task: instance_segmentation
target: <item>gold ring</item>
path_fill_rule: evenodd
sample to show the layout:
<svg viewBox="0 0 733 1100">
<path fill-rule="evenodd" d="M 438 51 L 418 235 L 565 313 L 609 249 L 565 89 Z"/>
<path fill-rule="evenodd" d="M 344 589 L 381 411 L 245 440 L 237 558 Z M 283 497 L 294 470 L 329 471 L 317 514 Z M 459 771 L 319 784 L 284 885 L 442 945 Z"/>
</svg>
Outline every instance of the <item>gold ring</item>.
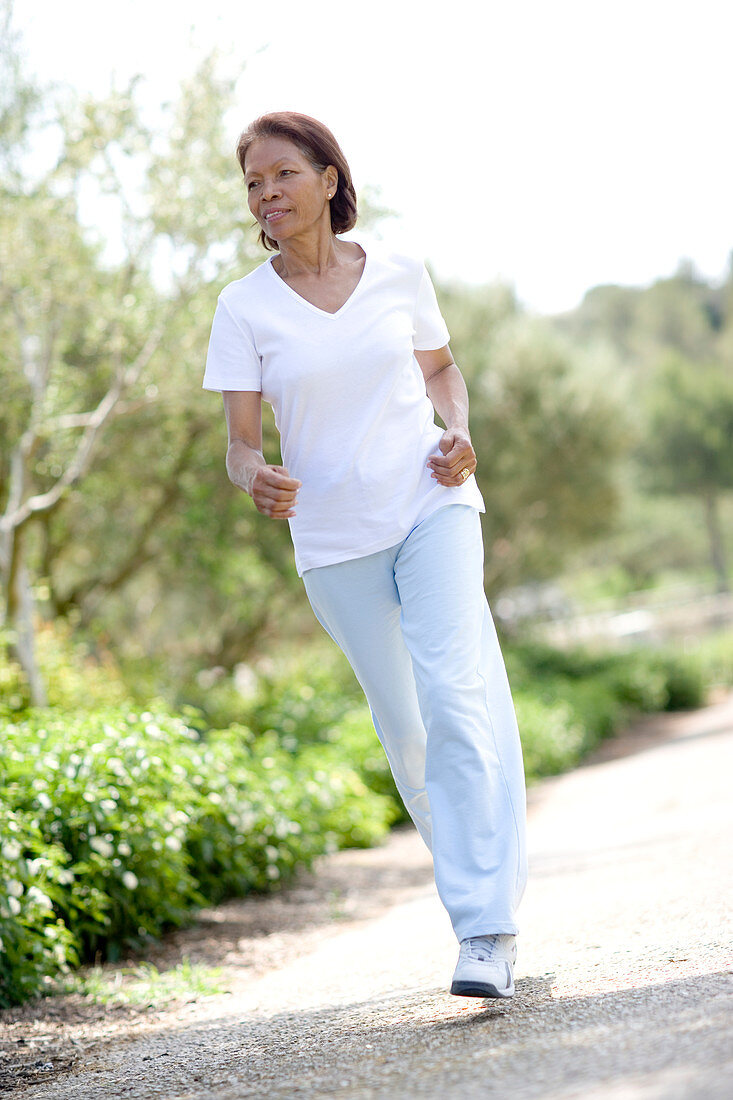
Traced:
<svg viewBox="0 0 733 1100">
<path fill-rule="evenodd" d="M 461 471 L 460 475 L 464 481 L 470 476 L 470 472 L 468 468 L 466 467 Z"/>
</svg>

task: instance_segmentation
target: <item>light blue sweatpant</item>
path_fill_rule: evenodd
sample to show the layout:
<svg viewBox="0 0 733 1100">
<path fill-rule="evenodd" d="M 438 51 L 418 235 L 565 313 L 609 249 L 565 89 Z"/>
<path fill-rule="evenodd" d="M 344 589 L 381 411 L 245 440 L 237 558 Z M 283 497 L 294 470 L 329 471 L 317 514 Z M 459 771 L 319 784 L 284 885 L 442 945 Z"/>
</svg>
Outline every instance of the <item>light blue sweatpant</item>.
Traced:
<svg viewBox="0 0 733 1100">
<path fill-rule="evenodd" d="M 526 883 L 525 788 L 521 748 L 509 685 L 491 614 L 483 591 L 483 549 L 479 513 L 467 505 L 446 505 L 418 524 L 402 542 L 377 553 L 304 572 L 303 581 L 316 618 L 345 653 L 366 695 L 379 739 L 385 749 L 398 789 L 417 828 L 432 853 L 437 889 L 459 940 L 476 935 L 517 932 L 516 911 Z"/>
</svg>

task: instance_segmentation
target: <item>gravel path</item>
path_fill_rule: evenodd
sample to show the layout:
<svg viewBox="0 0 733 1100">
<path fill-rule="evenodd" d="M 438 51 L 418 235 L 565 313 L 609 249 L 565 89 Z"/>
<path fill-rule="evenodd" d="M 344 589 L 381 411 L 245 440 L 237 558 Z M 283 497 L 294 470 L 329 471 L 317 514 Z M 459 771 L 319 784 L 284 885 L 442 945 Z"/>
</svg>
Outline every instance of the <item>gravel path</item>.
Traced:
<svg viewBox="0 0 733 1100">
<path fill-rule="evenodd" d="M 11 1092 L 19 1100 L 148 1100 L 222 1100 L 342 1097 L 352 1100 L 496 1097 L 595 1100 L 726 1100 L 733 1095 L 733 1030 L 731 1026 L 733 942 L 724 903 L 730 895 L 733 751 L 733 696 L 700 712 L 650 719 L 573 773 L 543 782 L 530 791 L 530 881 L 522 908 L 515 999 L 505 1003 L 452 998 L 446 991 L 457 955 L 452 932 L 432 886 L 428 856 L 413 831 L 400 831 L 380 850 L 338 853 L 280 898 L 237 901 L 207 912 L 197 928 L 170 936 L 153 959 L 159 967 L 186 955 L 226 965 L 227 993 L 156 1009 L 86 1012 L 75 998 L 56 998 L 45 1006 L 1 1015 L 10 1045 L 22 1038 L 44 1057 L 43 1039 L 56 1042 L 53 1078 L 43 1081 L 43 1071 Z"/>
</svg>

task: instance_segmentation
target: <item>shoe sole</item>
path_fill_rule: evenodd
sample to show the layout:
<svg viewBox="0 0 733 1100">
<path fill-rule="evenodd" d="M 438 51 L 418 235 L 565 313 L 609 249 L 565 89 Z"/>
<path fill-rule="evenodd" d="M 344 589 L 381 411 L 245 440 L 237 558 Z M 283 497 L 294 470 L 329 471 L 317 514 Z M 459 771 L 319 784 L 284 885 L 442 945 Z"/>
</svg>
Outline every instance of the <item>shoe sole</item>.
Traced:
<svg viewBox="0 0 733 1100">
<path fill-rule="evenodd" d="M 453 981 L 449 992 L 453 995 L 470 997 L 489 998 L 496 998 L 505 999 L 511 997 L 514 993 L 514 987 L 513 985 L 507 989 L 499 990 L 495 985 L 488 983 L 465 981 Z"/>
</svg>

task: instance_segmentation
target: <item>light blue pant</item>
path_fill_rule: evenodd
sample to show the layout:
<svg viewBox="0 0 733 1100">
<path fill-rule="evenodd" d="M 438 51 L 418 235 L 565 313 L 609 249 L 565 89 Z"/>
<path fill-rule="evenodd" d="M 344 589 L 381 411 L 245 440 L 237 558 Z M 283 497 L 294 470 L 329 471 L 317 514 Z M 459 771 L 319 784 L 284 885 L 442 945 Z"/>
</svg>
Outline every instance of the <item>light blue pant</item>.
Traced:
<svg viewBox="0 0 733 1100">
<path fill-rule="evenodd" d="M 491 614 L 483 590 L 483 549 L 479 513 L 467 505 L 446 505 L 418 524 L 402 542 L 381 552 L 304 572 L 303 581 L 317 619 L 345 653 L 366 695 L 376 729 L 406 807 L 433 856 L 436 886 L 459 940 L 475 935 L 517 932 L 516 911 L 526 883 L 525 790 L 521 748 L 510 690 Z"/>
</svg>

